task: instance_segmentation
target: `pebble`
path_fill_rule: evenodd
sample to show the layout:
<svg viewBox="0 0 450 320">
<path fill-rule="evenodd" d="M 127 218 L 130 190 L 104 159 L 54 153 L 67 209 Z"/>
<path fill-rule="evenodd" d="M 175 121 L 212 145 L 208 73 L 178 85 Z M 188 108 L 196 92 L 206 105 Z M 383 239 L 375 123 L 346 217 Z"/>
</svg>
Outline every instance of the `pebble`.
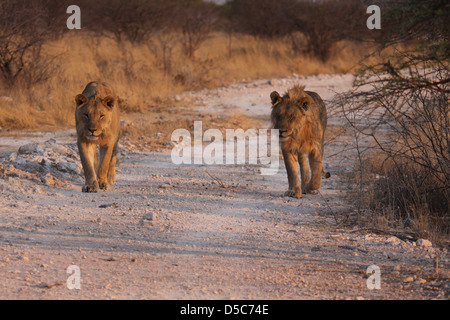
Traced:
<svg viewBox="0 0 450 320">
<path fill-rule="evenodd" d="M 147 212 L 149 213 L 144 214 L 143 219 L 146 220 L 150 221 L 154 221 L 158 220 L 158 218 L 157 214 L 152 212 Z"/>
<path fill-rule="evenodd" d="M 418 241 L 417 239 L 416 245 L 420 247 L 426 247 L 424 248 L 431 247 L 432 247 L 432 245 L 431 241 L 424 239 L 419 239 Z"/>
<path fill-rule="evenodd" d="M 425 284 L 427 281 L 426 280 L 421 278 L 417 278 L 415 282 L 415 283 L 420 284 Z"/>
<path fill-rule="evenodd" d="M 406 278 L 405 277 L 404 282 L 413 282 L 414 280 L 415 279 L 411 276 L 410 276 Z"/>
<path fill-rule="evenodd" d="M 386 240 L 387 243 L 399 243 L 401 240 L 398 238 L 394 236 L 391 237 Z"/>
</svg>

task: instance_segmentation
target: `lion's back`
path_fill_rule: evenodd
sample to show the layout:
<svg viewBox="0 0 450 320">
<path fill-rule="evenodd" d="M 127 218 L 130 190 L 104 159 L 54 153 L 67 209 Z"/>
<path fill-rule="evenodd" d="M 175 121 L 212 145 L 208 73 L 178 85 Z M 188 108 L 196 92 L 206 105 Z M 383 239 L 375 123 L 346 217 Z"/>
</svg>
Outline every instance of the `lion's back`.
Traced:
<svg viewBox="0 0 450 320">
<path fill-rule="evenodd" d="M 89 83 L 88 83 L 82 93 L 84 95 L 89 99 L 93 98 L 94 97 L 105 98 L 106 96 L 110 96 L 116 98 L 116 95 L 114 90 L 110 84 L 100 81 L 93 81 Z"/>
<path fill-rule="evenodd" d="M 326 107 L 324 102 L 318 93 L 310 91 L 305 91 L 305 93 L 309 95 L 314 101 L 314 103 L 311 107 L 311 108 L 317 115 L 317 119 L 315 120 L 318 120 L 324 132 L 327 126 L 327 112 Z"/>
</svg>

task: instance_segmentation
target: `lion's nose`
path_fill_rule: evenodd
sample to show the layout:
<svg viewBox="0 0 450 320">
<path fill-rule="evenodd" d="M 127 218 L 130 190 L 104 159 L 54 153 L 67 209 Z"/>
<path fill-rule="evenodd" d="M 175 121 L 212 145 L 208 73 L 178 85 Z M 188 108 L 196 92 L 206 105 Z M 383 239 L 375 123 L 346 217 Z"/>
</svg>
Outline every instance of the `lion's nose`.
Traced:
<svg viewBox="0 0 450 320">
<path fill-rule="evenodd" d="M 93 136 L 94 132 L 95 134 L 96 129 L 89 129 L 89 130 Z"/>
</svg>

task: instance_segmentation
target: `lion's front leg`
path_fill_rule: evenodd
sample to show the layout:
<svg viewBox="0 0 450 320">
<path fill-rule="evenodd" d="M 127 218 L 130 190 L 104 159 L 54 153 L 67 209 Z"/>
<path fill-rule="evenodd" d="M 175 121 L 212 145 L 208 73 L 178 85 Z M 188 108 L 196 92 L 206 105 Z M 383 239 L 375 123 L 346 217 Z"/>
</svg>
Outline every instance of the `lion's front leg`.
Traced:
<svg viewBox="0 0 450 320">
<path fill-rule="evenodd" d="M 319 190 L 321 186 L 322 164 L 322 157 L 321 153 L 317 151 L 314 151 L 309 154 L 309 162 L 311 169 L 311 178 L 310 182 L 306 185 L 306 192 L 312 194 L 318 194 Z"/>
<path fill-rule="evenodd" d="M 310 174 L 307 157 L 307 154 L 303 153 L 299 153 L 298 156 L 298 161 L 300 168 L 301 182 L 301 186 L 303 193 L 306 193 L 306 187 L 310 181 L 311 179 Z"/>
<path fill-rule="evenodd" d="M 110 185 L 108 181 L 108 172 L 110 168 L 110 164 L 112 156 L 113 150 L 113 146 L 109 146 L 108 145 L 104 146 L 100 146 L 100 165 L 98 171 L 98 182 L 100 189 L 107 190 L 109 189 Z"/>
<path fill-rule="evenodd" d="M 284 195 L 287 196 L 297 198 L 302 198 L 302 192 L 299 179 L 298 172 L 297 155 L 292 153 L 286 152 L 283 149 L 283 155 L 287 172 L 288 177 L 289 189 Z"/>
<path fill-rule="evenodd" d="M 119 140 L 119 137 L 118 137 L 114 145 L 111 159 L 108 172 L 108 182 L 111 186 L 115 181 L 116 177 L 116 168 L 117 152 Z"/>
<path fill-rule="evenodd" d="M 85 177 L 85 184 L 82 188 L 82 192 L 98 192 L 99 186 L 95 170 L 95 166 L 94 161 L 96 149 L 96 145 L 90 143 L 78 141 L 78 146 L 79 150 L 80 158 L 82 164 Z"/>
</svg>

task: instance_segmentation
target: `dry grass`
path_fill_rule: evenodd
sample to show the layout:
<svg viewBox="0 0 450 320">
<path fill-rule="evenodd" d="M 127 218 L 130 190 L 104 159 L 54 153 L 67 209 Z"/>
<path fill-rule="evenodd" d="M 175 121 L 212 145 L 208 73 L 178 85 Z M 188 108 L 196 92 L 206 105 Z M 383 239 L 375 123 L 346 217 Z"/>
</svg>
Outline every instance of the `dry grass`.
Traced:
<svg viewBox="0 0 450 320">
<path fill-rule="evenodd" d="M 409 230 L 421 238 L 429 239 L 436 243 L 444 243 L 448 241 L 449 231 L 448 204 L 449 206 L 448 190 L 436 187 L 439 183 L 427 170 L 416 165 L 404 161 L 388 159 L 381 151 L 368 153 L 360 163 L 355 164 L 355 169 L 346 176 L 347 181 L 346 185 L 351 186 L 346 195 L 347 200 L 360 210 L 358 217 L 362 225 L 379 229 L 398 229 Z"/>
<path fill-rule="evenodd" d="M 356 44 L 342 42 L 337 45 L 329 62 L 323 63 L 317 60 L 293 53 L 289 39 L 269 40 L 262 41 L 250 36 L 238 35 L 229 36 L 221 33 L 214 33 L 196 53 L 194 59 L 187 59 L 183 53 L 176 34 L 157 35 L 151 43 L 136 45 L 126 42 L 119 43 L 111 38 L 97 36 L 86 33 L 71 32 L 60 39 L 45 45 L 42 55 L 56 56 L 56 71 L 51 79 L 26 90 L 20 84 L 12 89 L 0 88 L 0 128 L 9 129 L 54 130 L 74 125 L 74 109 L 73 96 L 82 91 L 87 82 L 98 79 L 106 81 L 113 85 L 122 101 L 122 110 L 127 113 L 149 113 L 155 105 L 169 97 L 183 91 L 226 85 L 238 79 L 254 79 L 286 76 L 295 73 L 306 75 L 322 73 L 334 73 L 351 71 L 355 64 L 368 50 Z M 169 48 L 163 56 L 161 47 L 163 43 Z"/>
</svg>

